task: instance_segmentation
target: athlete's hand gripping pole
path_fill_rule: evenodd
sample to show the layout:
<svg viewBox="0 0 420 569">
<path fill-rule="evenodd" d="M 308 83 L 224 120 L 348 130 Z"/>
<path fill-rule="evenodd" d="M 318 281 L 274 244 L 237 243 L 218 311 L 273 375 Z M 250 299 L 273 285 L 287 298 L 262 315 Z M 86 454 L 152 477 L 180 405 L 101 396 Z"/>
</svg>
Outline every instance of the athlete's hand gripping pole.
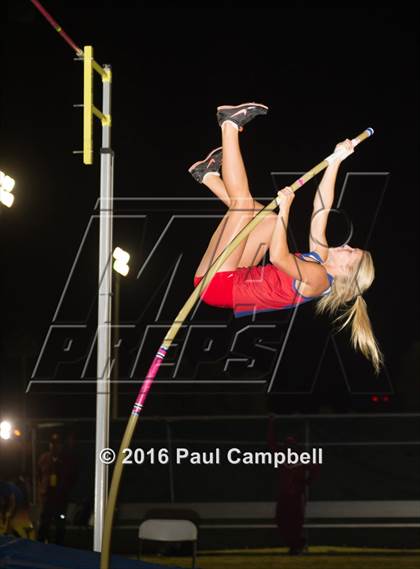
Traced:
<svg viewBox="0 0 420 569">
<path fill-rule="evenodd" d="M 340 148 L 330 155 L 300 178 L 293 183 L 289 188 L 294 191 L 298 189 L 313 177 L 330 165 L 339 160 L 345 159 L 348 155 L 344 148 Z M 368 128 L 352 140 L 351 140 L 353 148 L 367 138 L 373 135 L 374 131 L 372 128 Z M 266 207 L 273 209 L 269 203 Z M 265 210 L 261 210 L 261 212 Z"/>
<path fill-rule="evenodd" d="M 116 461 L 106 508 L 101 557 L 100 569 L 109 569 L 110 545 L 113 518 L 123 467 L 124 449 L 129 448 L 139 416 L 146 400 L 149 391 L 160 366 L 168 350 L 200 295 L 210 282 L 214 275 L 232 252 L 251 232 L 265 217 L 277 207 L 277 198 L 275 198 L 256 215 L 236 236 L 210 266 L 200 283 L 194 290 L 179 313 L 166 335 L 150 367 L 136 399 L 123 438 Z M 301 187 L 330 164 L 339 159 L 343 159 L 342 153 L 337 150 L 293 183 L 290 187 L 294 192 Z M 369 128 L 352 140 L 353 146 L 355 146 L 373 134 L 373 129 Z"/>
</svg>

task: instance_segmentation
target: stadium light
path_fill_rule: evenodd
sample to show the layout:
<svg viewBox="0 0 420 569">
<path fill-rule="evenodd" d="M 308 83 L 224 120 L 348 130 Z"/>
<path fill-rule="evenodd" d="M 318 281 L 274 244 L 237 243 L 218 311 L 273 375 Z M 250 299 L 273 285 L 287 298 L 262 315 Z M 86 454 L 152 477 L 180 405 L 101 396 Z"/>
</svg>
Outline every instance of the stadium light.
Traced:
<svg viewBox="0 0 420 569">
<path fill-rule="evenodd" d="M 119 247 L 114 248 L 113 257 L 114 259 L 113 268 L 115 271 L 123 276 L 127 276 L 129 271 L 129 267 L 128 262 L 130 258 L 130 254 Z"/>
<path fill-rule="evenodd" d="M 0 202 L 5 206 L 9 208 L 13 205 L 14 199 L 14 195 L 2 189 L 0 189 Z"/>
<path fill-rule="evenodd" d="M 11 438 L 12 434 L 12 425 L 9 421 L 5 420 L 0 422 L 0 438 L 4 440 L 8 440 Z"/>
<path fill-rule="evenodd" d="M 14 195 L 10 192 L 12 192 L 15 185 L 15 180 L 0 170 L 0 202 L 5 206 L 9 208 L 13 205 L 14 199 Z"/>
</svg>

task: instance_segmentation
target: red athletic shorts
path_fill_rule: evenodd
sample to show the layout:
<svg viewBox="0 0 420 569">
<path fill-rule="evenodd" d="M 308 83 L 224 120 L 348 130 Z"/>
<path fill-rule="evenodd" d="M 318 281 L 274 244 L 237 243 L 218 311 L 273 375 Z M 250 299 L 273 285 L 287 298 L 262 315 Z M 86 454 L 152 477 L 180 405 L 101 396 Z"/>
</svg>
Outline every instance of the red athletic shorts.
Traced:
<svg viewBox="0 0 420 569">
<path fill-rule="evenodd" d="M 206 290 L 200 295 L 203 301 L 207 304 L 223 308 L 233 308 L 233 289 L 234 271 L 220 271 L 215 274 L 212 279 Z M 204 276 L 194 277 L 194 288 L 199 284 L 203 277 Z"/>
</svg>

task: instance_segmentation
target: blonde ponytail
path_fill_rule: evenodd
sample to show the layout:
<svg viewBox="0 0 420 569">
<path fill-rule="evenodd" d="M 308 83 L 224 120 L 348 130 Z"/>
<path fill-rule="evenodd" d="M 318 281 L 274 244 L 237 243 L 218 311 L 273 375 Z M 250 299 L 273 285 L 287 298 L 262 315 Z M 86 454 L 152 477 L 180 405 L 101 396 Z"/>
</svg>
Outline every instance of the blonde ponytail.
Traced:
<svg viewBox="0 0 420 569">
<path fill-rule="evenodd" d="M 365 301 L 361 294 L 370 286 L 374 279 L 374 266 L 370 252 L 364 251 L 363 257 L 359 266 L 355 267 L 355 271 L 343 276 L 337 276 L 332 284 L 331 292 L 320 299 L 317 303 L 316 310 L 319 314 L 326 312 L 333 315 L 337 313 L 339 309 L 343 308 L 341 313 L 334 322 L 340 324 L 339 331 L 351 323 L 351 341 L 354 349 L 360 350 L 363 355 L 371 361 L 376 373 L 380 371 L 383 361 L 383 356 L 373 332 Z M 353 300 L 355 301 L 349 306 Z"/>
</svg>

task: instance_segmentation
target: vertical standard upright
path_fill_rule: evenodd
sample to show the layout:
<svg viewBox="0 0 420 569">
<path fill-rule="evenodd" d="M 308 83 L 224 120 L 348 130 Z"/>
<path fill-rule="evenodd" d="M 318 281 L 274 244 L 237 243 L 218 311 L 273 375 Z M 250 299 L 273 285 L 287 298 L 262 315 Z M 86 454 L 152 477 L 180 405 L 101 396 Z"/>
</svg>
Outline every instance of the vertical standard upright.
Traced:
<svg viewBox="0 0 420 569">
<path fill-rule="evenodd" d="M 100 224 L 99 249 L 98 301 L 97 358 L 97 387 L 96 410 L 95 479 L 94 528 L 94 551 L 100 551 L 102 539 L 104 517 L 108 493 L 108 465 L 103 464 L 99 459 L 101 450 L 109 446 L 110 379 L 111 375 L 112 287 L 112 238 L 113 216 L 113 152 L 111 148 L 111 125 L 102 125 L 101 167 Z M 103 112 L 110 115 L 111 93 L 111 81 L 103 81 Z"/>
<path fill-rule="evenodd" d="M 94 60 L 92 46 L 84 46 L 84 164 L 92 164 L 92 119 L 95 114 L 102 122 L 102 134 L 100 180 L 99 218 L 100 225 L 99 234 L 98 302 L 97 351 L 97 382 L 96 415 L 94 513 L 94 551 L 101 551 L 104 518 L 108 492 L 108 466 L 99 459 L 101 451 L 109 446 L 110 384 L 111 371 L 112 289 L 112 237 L 113 215 L 113 168 L 114 156 L 111 147 L 111 66 L 100 67 Z M 93 70 L 102 76 L 103 89 L 102 112 L 93 105 L 92 96 L 92 82 Z"/>
</svg>

